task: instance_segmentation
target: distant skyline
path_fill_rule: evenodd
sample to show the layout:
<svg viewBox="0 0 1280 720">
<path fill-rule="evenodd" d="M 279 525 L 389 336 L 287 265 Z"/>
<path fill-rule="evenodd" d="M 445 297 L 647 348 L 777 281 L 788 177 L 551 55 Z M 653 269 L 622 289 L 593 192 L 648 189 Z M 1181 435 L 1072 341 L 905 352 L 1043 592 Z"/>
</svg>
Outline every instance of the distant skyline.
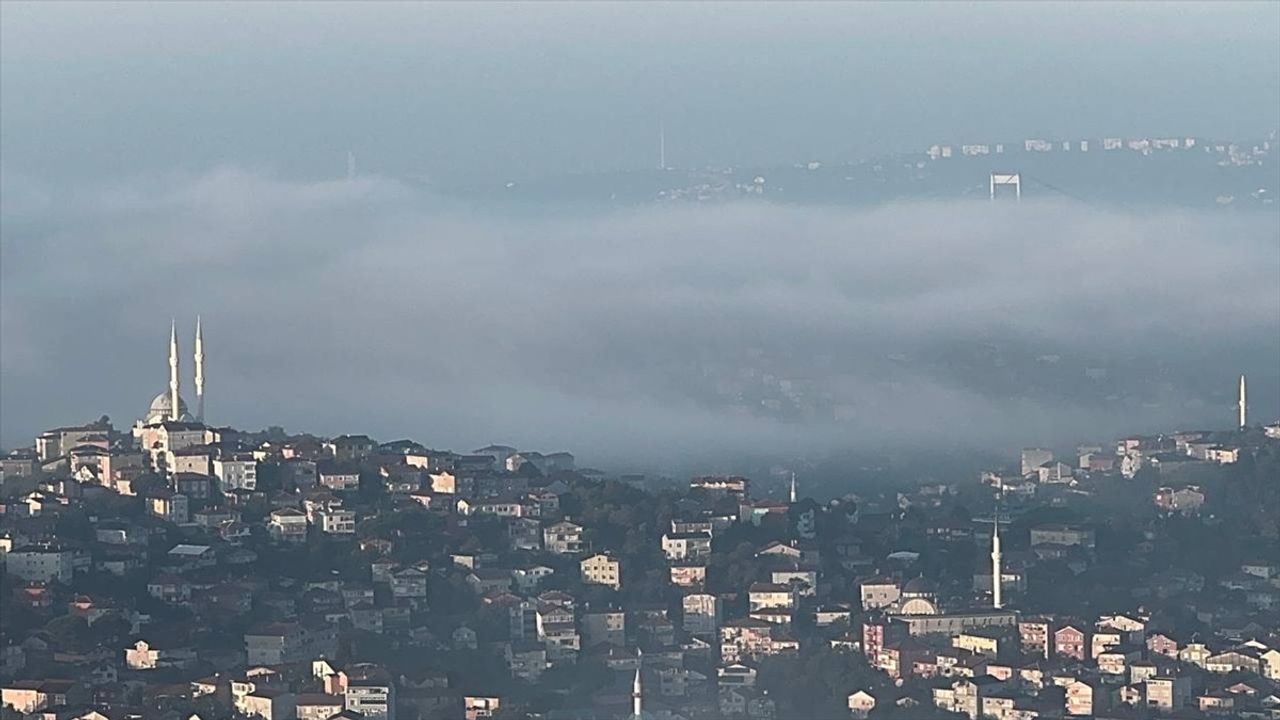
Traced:
<svg viewBox="0 0 1280 720">
<path fill-rule="evenodd" d="M 237 166 L 308 179 L 344 176 L 350 151 L 364 172 L 447 182 L 525 178 L 551 174 L 656 167 L 659 128 L 665 125 L 667 164 L 676 167 L 850 160 L 881 152 L 921 149 L 933 142 L 989 141 L 1035 136 L 1082 137 L 1138 133 L 1254 137 L 1280 125 L 1280 3 L 957 3 L 679 4 L 531 3 L 524 4 L 172 3 L 145 4 L 5 2 L 0 8 L 0 84 L 4 109 L 0 116 L 1 172 L 62 182 Z"/>
</svg>

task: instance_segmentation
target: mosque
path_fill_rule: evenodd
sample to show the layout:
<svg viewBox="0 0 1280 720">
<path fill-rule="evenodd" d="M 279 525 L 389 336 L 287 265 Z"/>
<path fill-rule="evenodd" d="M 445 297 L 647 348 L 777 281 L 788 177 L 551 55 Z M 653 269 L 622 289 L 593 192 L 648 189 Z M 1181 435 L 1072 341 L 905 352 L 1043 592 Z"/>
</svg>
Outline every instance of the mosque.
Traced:
<svg viewBox="0 0 1280 720">
<path fill-rule="evenodd" d="M 175 322 L 171 327 L 169 346 L 169 375 L 168 390 L 157 395 L 152 401 L 145 416 L 137 421 L 133 428 L 133 435 L 137 446 L 150 455 L 153 471 L 164 473 L 175 466 L 174 451 L 211 442 L 215 436 L 204 424 L 204 358 L 202 328 L 197 317 L 194 350 L 194 378 L 196 409 L 193 415 L 180 393 L 178 348 Z"/>
<path fill-rule="evenodd" d="M 943 634 L 952 635 L 977 628 L 1013 626 L 1019 621 L 1017 612 L 1005 609 L 1002 590 L 1003 569 L 998 512 L 993 517 L 992 550 L 991 555 L 993 583 L 991 608 L 950 611 L 944 611 L 938 601 L 937 588 L 922 577 L 913 578 L 902 587 L 901 595 L 889 617 L 905 624 L 910 635 Z"/>
<path fill-rule="evenodd" d="M 169 346 L 169 380 L 167 390 L 159 394 L 152 400 L 145 416 L 139 420 L 136 429 L 170 422 L 193 423 L 204 423 L 204 359 L 202 329 L 197 317 L 194 344 L 194 379 L 196 410 L 193 415 L 180 393 L 178 347 L 176 335 L 176 323 L 172 324 Z"/>
</svg>

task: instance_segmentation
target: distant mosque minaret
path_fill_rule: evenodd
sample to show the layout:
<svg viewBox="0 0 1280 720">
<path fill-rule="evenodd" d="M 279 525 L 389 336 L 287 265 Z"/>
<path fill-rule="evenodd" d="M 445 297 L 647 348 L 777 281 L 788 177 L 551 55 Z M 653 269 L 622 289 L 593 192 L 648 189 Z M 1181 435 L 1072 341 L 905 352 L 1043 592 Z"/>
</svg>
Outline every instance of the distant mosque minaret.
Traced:
<svg viewBox="0 0 1280 720">
<path fill-rule="evenodd" d="M 171 333 L 169 347 L 169 373 L 170 415 L 169 420 L 178 420 L 180 411 L 184 406 L 180 396 L 179 362 L 178 357 L 178 349 L 176 337 L 176 320 L 171 320 Z"/>
<path fill-rule="evenodd" d="M 1243 429 L 1247 427 L 1247 412 L 1246 389 L 1246 382 L 1245 375 L 1241 374 L 1239 381 L 1238 404 L 1238 426 Z"/>
<path fill-rule="evenodd" d="M 200 321 L 197 317 L 195 340 L 194 365 L 194 380 L 196 396 L 196 414 L 192 416 L 180 392 L 179 361 L 176 328 L 176 321 L 171 322 L 171 331 L 169 341 L 168 364 L 169 371 L 168 388 L 153 399 L 146 415 L 140 423 L 144 425 L 153 425 L 166 422 L 204 422 L 204 393 L 205 383 L 203 335 Z"/>
<path fill-rule="evenodd" d="M 205 410 L 204 399 L 204 357 L 201 319 L 198 314 L 196 322 L 196 331 L 194 343 L 194 383 L 196 395 L 196 421 L 203 423 Z"/>
<path fill-rule="evenodd" d="M 993 608 L 998 610 L 1003 608 L 1002 593 L 1003 576 L 1002 569 L 1002 558 L 999 531 L 999 513 L 998 508 L 993 516 L 993 529 L 991 559 L 992 563 L 992 586 Z"/>
<path fill-rule="evenodd" d="M 797 503 L 798 499 L 796 477 L 795 473 L 791 471 L 790 482 L 789 500 L 792 505 Z"/>
<path fill-rule="evenodd" d="M 641 651 L 638 656 L 637 666 L 633 682 L 632 701 L 632 716 L 633 720 L 641 720 L 644 716 L 642 706 L 642 693 L 641 670 L 643 663 L 643 656 Z"/>
</svg>

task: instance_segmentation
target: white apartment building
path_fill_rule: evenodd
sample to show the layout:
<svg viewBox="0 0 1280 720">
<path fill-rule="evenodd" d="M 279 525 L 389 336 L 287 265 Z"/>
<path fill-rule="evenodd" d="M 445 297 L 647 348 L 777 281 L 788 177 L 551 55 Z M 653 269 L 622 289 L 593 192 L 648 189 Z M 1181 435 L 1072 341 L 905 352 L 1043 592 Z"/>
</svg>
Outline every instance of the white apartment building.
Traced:
<svg viewBox="0 0 1280 720">
<path fill-rule="evenodd" d="M 354 511 L 335 508 L 317 511 L 316 516 L 321 529 L 325 534 L 348 535 L 354 535 L 356 528 L 356 516 Z"/>
<path fill-rule="evenodd" d="M 214 476 L 218 478 L 221 491 L 226 492 L 231 490 L 242 489 L 252 491 L 256 490 L 257 470 L 257 461 L 250 457 L 235 457 L 223 459 L 214 459 L 212 463 Z"/>
</svg>

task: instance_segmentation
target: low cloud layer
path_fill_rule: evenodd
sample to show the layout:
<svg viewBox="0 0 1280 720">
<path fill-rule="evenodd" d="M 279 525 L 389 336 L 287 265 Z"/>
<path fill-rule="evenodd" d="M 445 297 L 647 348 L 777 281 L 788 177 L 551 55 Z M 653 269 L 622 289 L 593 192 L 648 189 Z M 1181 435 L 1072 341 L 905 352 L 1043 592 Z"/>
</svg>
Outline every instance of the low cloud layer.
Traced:
<svg viewBox="0 0 1280 720">
<path fill-rule="evenodd" d="M 463 450 L 495 441 L 549 450 L 570 449 L 592 462 L 668 463 L 747 450 L 786 453 L 885 446 L 925 437 L 948 444 L 1000 447 L 1161 426 L 1229 423 L 1235 374 L 1249 372 L 1256 414 L 1280 413 L 1280 222 L 1275 214 L 1120 213 L 1073 205 L 914 204 L 865 211 L 768 205 L 654 206 L 594 215 L 516 217 L 457 207 L 384 179 L 302 184 L 225 168 L 202 176 L 174 177 L 94 190 L 45 187 L 28 178 L 4 176 L 0 308 L 0 443 L 24 445 L 39 428 L 111 415 L 119 425 L 131 423 L 166 382 L 165 347 L 170 316 L 187 330 L 200 312 L 206 327 L 210 421 L 251 428 L 274 424 L 317 433 L 360 432 Z"/>
</svg>

